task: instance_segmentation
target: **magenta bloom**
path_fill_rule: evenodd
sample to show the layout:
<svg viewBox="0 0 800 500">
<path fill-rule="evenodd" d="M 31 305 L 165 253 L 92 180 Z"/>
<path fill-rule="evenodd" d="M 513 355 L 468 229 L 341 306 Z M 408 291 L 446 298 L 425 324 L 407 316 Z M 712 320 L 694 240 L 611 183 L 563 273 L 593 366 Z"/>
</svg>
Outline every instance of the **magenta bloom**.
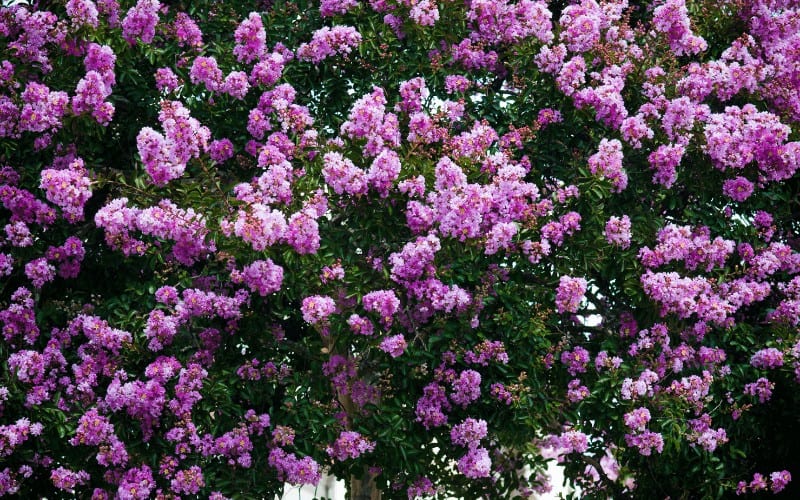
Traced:
<svg viewBox="0 0 800 500">
<path fill-rule="evenodd" d="M 487 427 L 487 421 L 480 419 L 466 418 L 462 423 L 454 426 L 451 430 L 451 441 L 455 444 L 467 447 L 471 449 L 477 447 L 482 439 L 486 437 L 488 432 Z"/>
<path fill-rule="evenodd" d="M 139 0 L 135 6 L 128 11 L 122 22 L 123 38 L 131 44 L 135 44 L 138 38 L 142 43 L 147 44 L 151 43 L 155 35 L 155 28 L 159 20 L 158 13 L 161 6 L 159 0 Z"/>
<path fill-rule="evenodd" d="M 361 44 L 362 39 L 361 35 L 355 28 L 347 26 L 335 26 L 331 28 L 326 26 L 314 32 L 312 39 L 309 43 L 304 43 L 299 46 L 296 52 L 299 59 L 311 62 L 317 64 L 327 58 L 338 54 L 343 55 L 347 55 L 356 47 Z"/>
<path fill-rule="evenodd" d="M 556 308 L 559 313 L 569 312 L 573 313 L 577 312 L 579 306 L 584 297 L 586 290 L 587 283 L 585 279 L 581 278 L 575 278 L 567 276 L 562 276 L 556 292 Z"/>
<path fill-rule="evenodd" d="M 350 458 L 356 458 L 365 453 L 373 451 L 375 447 L 375 443 L 367 439 L 357 432 L 351 431 L 343 431 L 332 445 L 326 448 L 327 454 L 339 461 L 344 461 Z"/>
<path fill-rule="evenodd" d="M 606 224 L 604 234 L 609 244 L 617 246 L 622 249 L 626 249 L 630 246 L 631 238 L 631 221 L 627 215 L 623 215 L 621 218 L 614 216 L 610 217 Z"/>
<path fill-rule="evenodd" d="M 402 333 L 397 335 L 391 336 L 384 339 L 379 346 L 381 350 L 389 354 L 395 359 L 404 353 L 407 347 L 407 343 Z"/>
<path fill-rule="evenodd" d="M 783 365 L 783 353 L 775 348 L 767 348 L 758 351 L 752 356 L 750 361 L 751 365 L 757 368 L 768 369 L 772 369 L 777 368 Z"/>
<path fill-rule="evenodd" d="M 754 185 L 747 178 L 740 176 L 735 177 L 737 178 L 726 180 L 723 185 L 723 193 L 730 198 L 738 202 L 742 202 L 751 196 L 754 189 Z"/>
<path fill-rule="evenodd" d="M 457 467 L 459 471 L 467 477 L 472 478 L 481 478 L 488 477 L 491 472 L 491 467 L 492 463 L 487 450 L 481 447 L 472 448 L 471 450 L 458 461 Z"/>
<path fill-rule="evenodd" d="M 302 303 L 301 309 L 304 320 L 311 324 L 316 324 L 321 322 L 328 318 L 335 310 L 335 303 L 331 297 L 316 295 L 314 296 L 306 297 Z"/>
</svg>

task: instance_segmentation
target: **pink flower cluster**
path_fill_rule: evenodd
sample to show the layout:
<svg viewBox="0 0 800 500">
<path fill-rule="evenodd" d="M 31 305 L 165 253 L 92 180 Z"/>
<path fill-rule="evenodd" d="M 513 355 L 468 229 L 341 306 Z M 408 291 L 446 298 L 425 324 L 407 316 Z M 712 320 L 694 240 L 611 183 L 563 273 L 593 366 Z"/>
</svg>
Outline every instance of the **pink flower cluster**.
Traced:
<svg viewBox="0 0 800 500">
<path fill-rule="evenodd" d="M 327 58 L 336 55 L 346 55 L 350 54 L 352 50 L 361 44 L 362 39 L 361 35 L 355 28 L 348 26 L 323 27 L 313 33 L 311 42 L 301 44 L 298 48 L 296 52 L 298 59 L 318 64 Z"/>
<path fill-rule="evenodd" d="M 138 0 L 135 6 L 129 9 L 125 17 L 122 22 L 123 38 L 131 44 L 135 44 L 139 40 L 145 44 L 149 44 L 153 41 L 155 34 L 155 28 L 159 20 L 159 10 L 162 4 L 157 0 Z"/>
<path fill-rule="evenodd" d="M 774 494 L 778 494 L 784 490 L 792 478 L 791 473 L 786 470 L 771 472 L 768 483 L 766 477 L 760 473 L 754 473 L 752 480 L 748 483 L 747 481 L 740 481 L 737 485 L 736 494 L 739 495 L 750 492 L 754 493 L 771 489 Z"/>
<path fill-rule="evenodd" d="M 40 188 L 44 189 L 47 200 L 61 208 L 65 219 L 73 224 L 84 219 L 84 207 L 91 195 L 89 179 L 82 159 L 76 158 L 68 164 L 66 169 L 44 169 L 41 173 Z"/>
<path fill-rule="evenodd" d="M 392 358 L 396 358 L 402 355 L 406 351 L 408 344 L 403 334 L 398 334 L 384 338 L 378 347 L 383 351 L 389 354 Z"/>
<path fill-rule="evenodd" d="M 778 116 L 770 112 L 760 111 L 752 104 L 747 104 L 742 107 L 732 106 L 726 107 L 724 112 L 711 115 L 704 129 L 706 142 L 704 149 L 711 158 L 715 167 L 724 171 L 729 169 L 741 170 L 753 162 L 768 181 L 779 181 L 791 177 L 800 167 L 800 142 L 787 142 L 791 128 L 781 122 Z"/>
<path fill-rule="evenodd" d="M 584 278 L 576 278 L 568 276 L 562 276 L 559 281 L 559 284 L 556 290 L 556 308 L 559 313 L 564 313 L 566 312 L 573 313 L 577 312 L 586 291 L 587 283 Z"/>
<path fill-rule="evenodd" d="M 336 307 L 334 300 L 331 297 L 315 295 L 316 296 L 310 296 L 303 299 L 301 309 L 304 320 L 312 325 L 324 322 L 335 311 Z"/>
<path fill-rule="evenodd" d="M 724 428 L 711 429 L 711 416 L 704 412 L 699 418 L 689 420 L 690 431 L 687 435 L 687 440 L 694 446 L 698 445 L 708 452 L 714 452 L 719 445 L 727 443 L 729 440 L 726 432 Z"/>
<path fill-rule="evenodd" d="M 571 351 L 564 351 L 561 356 L 561 360 L 562 364 L 566 365 L 569 373 L 573 376 L 579 373 L 586 373 L 586 367 L 591 359 L 589 353 L 584 347 L 577 346 Z"/>
<path fill-rule="evenodd" d="M 529 37 L 534 37 L 543 43 L 549 43 L 553 38 L 552 24 L 551 20 L 552 14 L 544 1 L 525 0 L 513 3 L 506 0 L 493 1 L 489 0 L 477 0 L 470 3 L 467 15 L 467 20 L 472 23 L 475 36 L 478 40 L 493 44 L 506 43 L 515 43 Z"/>
<path fill-rule="evenodd" d="M 626 214 L 621 217 L 611 216 L 605 226 L 604 235 L 608 243 L 623 249 L 629 248 L 631 241 L 631 223 L 630 219 Z"/>
<path fill-rule="evenodd" d="M 183 175 L 187 163 L 193 158 L 197 158 L 206 151 L 211 137 L 209 129 L 201 125 L 198 120 L 190 116 L 189 110 L 177 101 L 163 101 L 159 118 L 164 130 L 164 135 L 149 127 L 144 127 L 137 136 L 137 147 L 143 164 L 153 183 L 161 186 Z"/>
<path fill-rule="evenodd" d="M 726 259 L 734 252 L 735 242 L 718 237 L 711 240 L 710 235 L 710 230 L 706 227 L 691 228 L 690 226 L 680 226 L 669 224 L 658 232 L 657 239 L 658 244 L 652 250 L 648 247 L 642 247 L 639 252 L 639 259 L 646 267 L 651 269 L 662 266 L 673 261 L 683 261 L 687 270 L 694 270 L 699 266 L 704 266 L 707 272 L 717 267 L 724 267 Z"/>
<path fill-rule="evenodd" d="M 374 87 L 372 92 L 363 96 L 354 102 L 347 119 L 340 127 L 340 134 L 351 139 L 366 139 L 366 143 L 362 150 L 365 155 L 371 157 L 376 156 L 385 149 L 397 148 L 400 144 L 399 120 L 397 115 L 386 110 L 387 101 L 384 90 L 378 87 Z"/>
<path fill-rule="evenodd" d="M 703 38 L 692 33 L 687 8 L 684 0 L 667 0 L 653 10 L 653 25 L 657 31 L 666 34 L 670 47 L 676 55 L 691 55 L 706 51 L 707 43 Z"/>
<path fill-rule="evenodd" d="M 457 463 L 457 468 L 460 473 L 469 478 L 475 479 L 489 477 L 491 473 L 492 462 L 487 449 L 482 447 L 474 447 L 469 449 L 466 455 L 460 458 Z"/>
<path fill-rule="evenodd" d="M 364 437 L 360 433 L 352 431 L 342 431 L 334 443 L 326 448 L 326 453 L 333 458 L 339 461 L 344 461 L 348 459 L 353 459 L 357 458 L 363 454 L 373 451 L 375 447 L 375 443 Z"/>
<path fill-rule="evenodd" d="M 310 484 L 316 485 L 322 477 L 319 468 L 319 464 L 310 457 L 298 458 L 294 453 L 288 453 L 280 448 L 276 447 L 270 450 L 268 461 L 269 465 L 276 469 L 279 479 L 294 485 Z"/>
<path fill-rule="evenodd" d="M 602 178 L 608 179 L 611 183 L 615 192 L 621 192 L 627 187 L 628 179 L 627 175 L 622 166 L 623 155 L 621 141 L 614 139 L 610 140 L 602 139 L 599 145 L 598 152 L 590 157 L 588 161 L 591 173 Z"/>
<path fill-rule="evenodd" d="M 143 234 L 175 242 L 171 252 L 177 261 L 188 266 L 216 250 L 214 242 L 207 239 L 208 231 L 203 217 L 192 209 L 181 209 L 168 200 L 163 200 L 156 206 L 143 209 L 127 207 L 128 198 L 120 198 L 111 201 L 98 211 L 95 217 L 96 226 L 105 230 L 105 240 L 112 248 L 121 250 L 125 255 L 143 255 L 148 247 L 146 243 L 131 236 L 130 232 L 135 229 Z"/>
<path fill-rule="evenodd" d="M 248 17 L 240 23 L 234 33 L 234 37 L 236 41 L 233 52 L 239 62 L 245 63 L 249 63 L 255 60 L 260 60 L 266 55 L 266 34 L 260 14 L 256 12 L 251 12 Z"/>
<path fill-rule="evenodd" d="M 276 264 L 270 259 L 258 260 L 244 267 L 241 271 L 235 270 L 231 272 L 231 280 L 235 283 L 243 283 L 253 291 L 258 293 L 263 296 L 279 291 L 283 281 L 284 271 L 282 267 Z"/>
</svg>

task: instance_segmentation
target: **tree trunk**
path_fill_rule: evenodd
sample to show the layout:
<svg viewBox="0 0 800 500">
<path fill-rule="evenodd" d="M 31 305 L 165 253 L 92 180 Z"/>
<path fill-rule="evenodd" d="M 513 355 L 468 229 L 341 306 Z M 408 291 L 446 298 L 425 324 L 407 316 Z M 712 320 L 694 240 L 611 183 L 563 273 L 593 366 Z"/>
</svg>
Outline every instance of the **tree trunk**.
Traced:
<svg viewBox="0 0 800 500">
<path fill-rule="evenodd" d="M 361 478 L 355 475 L 351 475 L 348 488 L 348 500 L 381 500 L 382 496 L 381 492 L 375 485 L 375 475 L 366 470 Z"/>
</svg>

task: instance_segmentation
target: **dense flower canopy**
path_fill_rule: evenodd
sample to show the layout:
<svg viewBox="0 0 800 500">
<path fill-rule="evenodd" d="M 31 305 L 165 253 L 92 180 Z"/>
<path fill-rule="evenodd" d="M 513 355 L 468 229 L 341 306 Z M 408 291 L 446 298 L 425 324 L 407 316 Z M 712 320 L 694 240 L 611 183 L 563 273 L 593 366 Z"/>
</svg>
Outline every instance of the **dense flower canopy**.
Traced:
<svg viewBox="0 0 800 500">
<path fill-rule="evenodd" d="M 798 470 L 797 389 L 800 378 L 800 2 L 792 0 L 575 0 L 399 0 L 243 1 L 70 0 L 3 3 L 0 13 L 0 495 L 97 498 L 267 498 L 289 484 L 316 484 L 324 472 L 350 481 L 350 489 L 388 498 L 527 498 L 551 488 L 547 464 L 558 462 L 583 497 L 718 497 L 767 491 L 789 495 Z"/>
</svg>

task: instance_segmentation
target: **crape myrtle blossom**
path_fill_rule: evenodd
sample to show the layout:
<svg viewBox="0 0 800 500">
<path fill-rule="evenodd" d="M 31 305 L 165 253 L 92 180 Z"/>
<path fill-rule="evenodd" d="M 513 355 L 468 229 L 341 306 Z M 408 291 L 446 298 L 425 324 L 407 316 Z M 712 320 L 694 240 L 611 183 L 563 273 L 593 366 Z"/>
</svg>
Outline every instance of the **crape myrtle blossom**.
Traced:
<svg viewBox="0 0 800 500">
<path fill-rule="evenodd" d="M 469 478 L 479 478 L 490 476 L 492 463 L 487 449 L 480 447 L 476 447 L 469 450 L 457 463 L 457 470 Z"/>
<path fill-rule="evenodd" d="M 95 217 L 95 224 L 100 228 L 104 229 L 106 242 L 113 248 L 121 250 L 125 255 L 143 255 L 150 245 L 130 235 L 130 230 L 139 230 L 142 234 L 173 241 L 172 254 L 176 260 L 185 265 L 190 265 L 216 250 L 214 242 L 207 239 L 208 231 L 203 217 L 192 209 L 181 209 L 168 200 L 162 200 L 157 206 L 141 209 L 128 207 L 126 197 L 111 201 L 98 211 Z"/>
<path fill-rule="evenodd" d="M 297 57 L 301 60 L 308 61 L 317 64 L 329 57 L 336 55 L 345 55 L 350 54 L 352 50 L 360 44 L 362 40 L 361 34 L 355 28 L 348 26 L 335 26 L 331 27 L 324 27 L 314 32 L 311 42 L 301 44 L 297 49 Z"/>
<path fill-rule="evenodd" d="M 146 45 L 150 43 L 154 40 L 156 26 L 159 20 L 159 10 L 162 4 L 157 0 L 138 0 L 135 6 L 129 9 L 125 17 L 122 22 L 123 38 L 131 44 L 135 44 L 139 40 Z"/>
<path fill-rule="evenodd" d="M 163 101 L 159 118 L 164 130 L 164 135 L 149 127 L 144 127 L 137 136 L 137 147 L 143 164 L 153 183 L 157 185 L 163 185 L 183 175 L 187 163 L 193 158 L 198 158 L 208 147 L 211 135 L 208 128 L 200 124 L 198 120 L 190 116 L 187 108 L 177 101 Z"/>
<path fill-rule="evenodd" d="M 325 296 L 311 296 L 303 299 L 302 306 L 303 319 L 309 323 L 314 324 L 320 323 L 330 316 L 335 310 L 336 306 L 332 298 Z"/>
<path fill-rule="evenodd" d="M 44 169 L 41 174 L 40 188 L 45 190 L 47 200 L 62 209 L 64 216 L 69 222 L 75 223 L 84 220 L 84 207 L 92 194 L 89 188 L 91 183 L 82 159 L 76 158 L 64 169 Z"/>
<path fill-rule="evenodd" d="M 243 20 L 236 29 L 234 33 L 234 37 L 237 43 L 232 52 L 240 63 L 249 63 L 255 60 L 261 60 L 266 51 L 266 34 L 260 14 L 251 11 L 247 19 Z"/>
<path fill-rule="evenodd" d="M 231 274 L 231 279 L 233 282 L 243 283 L 249 287 L 252 291 L 257 292 L 262 296 L 265 296 L 276 291 L 280 290 L 283 279 L 283 268 L 275 263 L 270 259 L 258 260 L 244 267 L 242 271 L 234 270 Z"/>
<path fill-rule="evenodd" d="M 357 432 L 349 431 L 343 431 L 332 445 L 326 448 L 326 453 L 332 457 L 339 461 L 344 461 L 351 458 L 356 458 L 365 453 L 373 451 L 375 447 L 375 443 L 365 438 Z"/>
<path fill-rule="evenodd" d="M 219 68 L 215 57 L 198 56 L 193 62 L 190 73 L 190 81 L 194 84 L 198 85 L 202 83 L 208 90 L 213 92 L 220 90 L 223 82 L 223 73 Z"/>
<path fill-rule="evenodd" d="M 338 14 L 344 14 L 356 7 L 359 3 L 358 0 L 321 0 L 320 5 L 320 14 L 324 17 L 332 17 Z"/>
<path fill-rule="evenodd" d="M 196 22 L 187 14 L 183 12 L 179 12 L 171 27 L 170 34 L 174 36 L 180 47 L 192 47 L 199 48 L 203 45 L 202 33 Z"/>
<path fill-rule="evenodd" d="M 402 355 L 405 351 L 408 345 L 404 335 L 400 334 L 387 337 L 382 340 L 379 346 L 381 350 L 389 354 L 392 358 L 396 358 Z"/>
<path fill-rule="evenodd" d="M 568 312 L 573 313 L 577 312 L 586 291 L 587 283 L 584 278 L 576 278 L 568 276 L 561 276 L 556 293 L 556 308 L 559 313 L 563 313 Z"/>
<path fill-rule="evenodd" d="M 629 248 L 631 241 L 631 223 L 630 219 L 626 214 L 621 217 L 611 216 L 605 226 L 604 234 L 608 243 L 623 249 Z"/>
<path fill-rule="evenodd" d="M 92 0 L 69 0 L 66 4 L 66 12 L 72 21 L 73 25 L 78 26 L 86 25 L 90 27 L 96 28 L 98 24 L 98 11 L 96 6 Z"/>
<path fill-rule="evenodd" d="M 453 426 L 451 430 L 451 439 L 453 443 L 470 448 L 471 449 L 479 446 L 481 440 L 487 436 L 488 431 L 487 422 L 482 419 L 474 419 L 470 417 L 465 419 L 462 423 Z"/>
</svg>

